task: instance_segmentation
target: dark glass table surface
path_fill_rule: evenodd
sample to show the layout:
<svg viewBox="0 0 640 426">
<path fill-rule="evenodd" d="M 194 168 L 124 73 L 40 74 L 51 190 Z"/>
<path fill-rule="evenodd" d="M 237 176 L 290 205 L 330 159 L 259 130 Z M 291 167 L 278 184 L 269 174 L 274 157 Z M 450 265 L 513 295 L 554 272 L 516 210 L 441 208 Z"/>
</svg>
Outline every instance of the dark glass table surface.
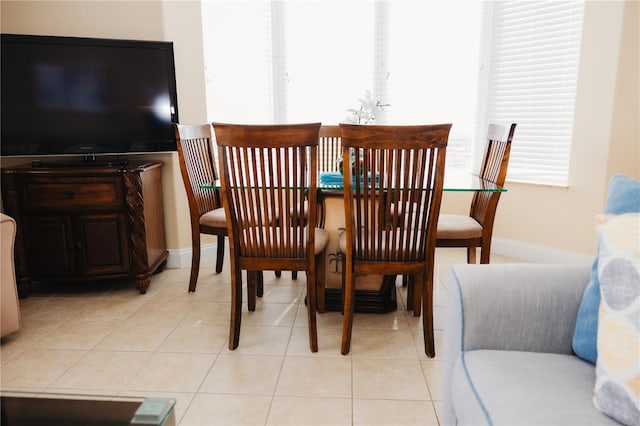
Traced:
<svg viewBox="0 0 640 426">
<path fill-rule="evenodd" d="M 73 426 L 77 425 L 90 426 L 126 426 L 131 425 L 170 426 L 175 425 L 175 416 L 174 411 L 175 399 L 115 396 L 43 393 L 11 392 L 3 391 L 0 395 L 0 425 L 5 426 Z"/>
</svg>

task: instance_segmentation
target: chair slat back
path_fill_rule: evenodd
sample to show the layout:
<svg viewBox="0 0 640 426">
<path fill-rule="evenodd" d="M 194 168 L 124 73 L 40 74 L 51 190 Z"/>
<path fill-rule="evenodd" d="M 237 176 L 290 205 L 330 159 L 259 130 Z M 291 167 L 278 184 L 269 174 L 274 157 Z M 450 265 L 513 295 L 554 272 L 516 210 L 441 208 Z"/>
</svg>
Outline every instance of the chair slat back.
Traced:
<svg viewBox="0 0 640 426">
<path fill-rule="evenodd" d="M 507 126 L 495 124 L 489 124 L 488 131 L 487 142 L 479 174 L 484 179 L 495 183 L 500 186 L 504 185 L 507 173 L 512 141 L 516 126 L 516 123 L 512 123 L 507 133 Z M 489 225 L 488 221 L 493 221 L 501 192 L 475 192 L 471 205 L 470 216 L 477 220 L 484 227 Z"/>
<path fill-rule="evenodd" d="M 348 223 L 346 239 L 351 242 L 353 261 L 414 262 L 424 262 L 430 247 L 434 247 L 437 221 L 441 202 L 447 141 L 451 124 L 416 126 L 375 126 L 341 124 L 343 151 L 346 219 Z"/>
<path fill-rule="evenodd" d="M 327 172 L 334 172 L 338 171 L 339 165 L 336 161 L 342 154 L 342 147 L 340 127 L 336 125 L 323 125 L 320 129 L 319 136 L 318 159 L 318 173 Z"/>
<path fill-rule="evenodd" d="M 245 257 L 302 259 L 309 258 L 309 249 L 313 250 L 316 216 L 315 209 L 317 181 L 316 171 L 319 123 L 288 125 L 241 125 L 213 123 L 222 167 L 221 185 L 229 229 L 233 244 L 239 251 L 240 255 Z M 305 200 L 308 194 L 309 205 L 308 214 L 305 214 Z"/>
<path fill-rule="evenodd" d="M 191 212 L 197 212 L 197 218 L 209 211 L 222 207 L 219 189 L 205 189 L 200 186 L 211 183 L 219 178 L 214 153 L 211 128 L 210 124 L 200 125 L 188 125 L 174 124 L 174 131 L 177 143 L 178 154 L 181 172 Z"/>
</svg>

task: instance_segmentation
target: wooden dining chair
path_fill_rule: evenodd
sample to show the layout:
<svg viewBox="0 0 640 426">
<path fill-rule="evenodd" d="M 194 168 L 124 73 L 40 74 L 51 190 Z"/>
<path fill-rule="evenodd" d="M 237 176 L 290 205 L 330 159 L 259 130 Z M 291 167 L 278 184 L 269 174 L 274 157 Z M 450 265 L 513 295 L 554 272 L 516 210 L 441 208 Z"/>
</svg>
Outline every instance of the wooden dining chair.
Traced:
<svg viewBox="0 0 640 426">
<path fill-rule="evenodd" d="M 423 293 L 423 322 L 425 353 L 430 357 L 435 357 L 432 304 L 433 268 L 437 223 L 442 195 L 446 150 L 451 124 L 406 126 L 340 124 L 343 148 L 343 159 L 346 232 L 341 237 L 339 245 L 345 256 L 346 263 L 343 306 L 344 320 L 341 352 L 346 355 L 350 349 L 354 309 L 355 279 L 357 275 L 409 275 L 415 277 L 416 291 Z M 352 153 L 356 161 L 351 162 Z"/>
<path fill-rule="evenodd" d="M 501 192 L 480 192 L 475 192 L 472 200 L 469 215 L 441 214 L 438 222 L 436 247 L 459 247 L 467 249 L 467 263 L 476 263 L 476 248 L 481 247 L 480 264 L 486 264 L 490 262 L 490 255 L 494 220 Z M 503 186 L 506 178 L 512 141 L 517 123 L 512 123 L 508 129 L 505 125 L 490 124 L 488 130 L 487 141 L 483 158 L 479 172 L 479 176 L 485 180 Z"/>
<path fill-rule="evenodd" d="M 340 127 L 337 125 L 322 125 L 319 132 L 318 162 L 317 166 L 318 173 L 327 172 L 335 172 L 339 170 L 339 166 L 336 161 L 342 154 L 342 148 Z"/>
<path fill-rule="evenodd" d="M 248 306 L 249 312 L 255 310 L 255 271 L 272 270 L 305 271 L 307 280 L 307 305 L 310 349 L 314 353 L 318 349 L 316 320 L 317 286 L 323 286 L 325 273 L 325 251 L 330 236 L 325 230 L 316 228 L 317 187 L 317 152 L 320 123 L 281 125 L 246 125 L 213 123 L 222 170 L 221 185 L 229 235 L 232 290 L 229 349 L 234 350 L 239 345 L 242 305 L 242 269 L 247 271 Z M 309 210 L 305 213 L 305 199 Z M 289 215 L 277 214 L 286 211 Z M 283 216 L 287 219 L 274 219 Z"/>
<path fill-rule="evenodd" d="M 189 292 L 195 292 L 199 273 L 201 253 L 201 241 L 200 234 L 209 234 L 217 236 L 216 273 L 220 273 L 223 267 L 225 244 L 227 233 L 226 217 L 218 189 L 203 189 L 201 185 L 210 184 L 219 178 L 214 153 L 211 124 L 195 125 L 188 125 L 174 124 L 174 129 L 177 145 L 180 167 L 189 205 L 192 241 L 192 259 L 189 286 Z"/>
<path fill-rule="evenodd" d="M 342 154 L 340 127 L 336 125 L 321 125 L 319 132 L 319 139 L 317 159 L 317 164 L 318 180 L 321 172 L 334 172 L 338 170 L 338 164 L 336 161 Z M 319 227 L 324 228 L 325 211 L 323 202 L 319 200 L 317 223 Z M 319 312 L 324 312 L 324 300 L 319 300 L 324 298 L 324 294 L 319 294 L 318 307 Z M 292 279 L 297 279 L 297 271 L 291 271 Z M 305 203 L 305 217 L 308 211 L 308 203 Z M 280 277 L 280 272 L 276 270 L 276 276 Z"/>
<path fill-rule="evenodd" d="M 481 247 L 481 254 L 480 263 L 489 263 L 493 226 L 498 203 L 501 192 L 476 191 L 472 199 L 469 215 L 441 214 L 438 221 L 436 241 L 436 247 L 454 247 L 467 249 L 467 263 L 476 263 L 476 248 Z M 517 123 L 513 123 L 508 129 L 505 125 L 490 124 L 488 128 L 487 141 L 480 169 L 478 175 L 485 180 L 503 187 L 506 177 L 512 140 Z M 413 309 L 415 315 L 419 315 L 421 303 L 419 299 L 420 295 L 416 294 L 412 279 L 403 275 L 403 286 L 407 286 L 407 309 Z"/>
</svg>

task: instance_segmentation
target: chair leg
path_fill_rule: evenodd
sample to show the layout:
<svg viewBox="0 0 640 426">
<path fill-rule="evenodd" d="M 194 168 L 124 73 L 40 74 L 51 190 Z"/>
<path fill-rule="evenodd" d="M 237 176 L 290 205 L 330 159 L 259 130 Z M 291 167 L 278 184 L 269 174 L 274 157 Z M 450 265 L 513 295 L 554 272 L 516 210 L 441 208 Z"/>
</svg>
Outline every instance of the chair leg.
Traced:
<svg viewBox="0 0 640 426">
<path fill-rule="evenodd" d="M 316 281 L 317 295 L 317 311 L 321 313 L 325 313 L 325 295 L 326 273 L 326 255 L 324 251 L 321 255 L 316 256 L 317 261 L 316 262 L 317 273 L 318 277 Z"/>
<path fill-rule="evenodd" d="M 230 350 L 235 350 L 238 346 L 239 342 L 241 321 L 242 305 L 242 274 L 240 269 L 236 267 L 235 262 L 231 261 L 231 287 L 232 291 L 231 298 L 231 313 L 230 324 L 229 347 Z"/>
<path fill-rule="evenodd" d="M 345 274 L 345 286 L 343 294 L 344 300 L 343 311 L 344 315 L 343 324 L 343 329 L 341 349 L 341 354 L 346 355 L 349 353 L 351 340 L 354 310 L 355 288 L 355 275 L 352 269 L 351 261 L 347 260 L 346 265 L 347 266 Z"/>
<path fill-rule="evenodd" d="M 341 309 L 341 314 L 345 315 L 344 314 L 345 299 L 346 283 L 346 259 L 343 264 L 343 266 L 341 276 L 341 305 L 340 303 Z"/>
<path fill-rule="evenodd" d="M 274 272 L 276 277 L 279 278 L 281 277 L 281 271 L 277 270 L 275 271 Z"/>
<path fill-rule="evenodd" d="M 423 289 L 422 293 L 423 331 L 425 350 L 426 355 L 430 358 L 435 358 L 435 352 L 434 333 L 433 322 L 433 278 L 421 276 L 420 279 L 420 285 Z"/>
<path fill-rule="evenodd" d="M 257 284 L 259 271 L 247 271 L 246 276 L 247 274 L 247 290 L 248 310 L 252 312 L 255 311 L 256 305 Z"/>
<path fill-rule="evenodd" d="M 196 238 L 195 235 L 192 240 L 192 258 L 189 285 L 188 292 L 195 292 L 199 273 L 200 259 L 201 255 L 200 236 L 198 233 Z"/>
<path fill-rule="evenodd" d="M 467 247 L 467 263 L 470 264 L 475 264 L 476 262 L 476 247 Z"/>
<path fill-rule="evenodd" d="M 217 242 L 217 252 L 216 267 L 215 269 L 216 273 L 221 273 L 223 268 L 224 257 L 225 247 L 225 237 L 221 235 L 218 235 Z"/>
<path fill-rule="evenodd" d="M 481 247 L 480 263 L 483 264 L 489 264 L 490 262 L 491 243 L 490 239 L 487 243 L 483 243 Z"/>
<path fill-rule="evenodd" d="M 256 274 L 256 293 L 257 297 L 263 297 L 264 291 L 263 271 L 257 271 Z"/>
<path fill-rule="evenodd" d="M 294 280 L 298 279 L 297 278 L 298 272 L 296 271 L 292 271 L 291 273 L 293 281 Z"/>
<path fill-rule="evenodd" d="M 316 316 L 317 292 L 317 286 L 316 281 L 318 278 L 317 269 L 307 272 L 307 303 L 308 325 L 310 348 L 312 352 L 318 352 L 317 322 Z"/>
<path fill-rule="evenodd" d="M 407 295 L 406 310 L 413 310 L 413 316 L 420 316 L 421 312 L 421 305 L 422 293 L 420 285 L 416 283 L 416 279 L 415 276 L 407 275 L 403 275 L 403 282 L 406 276 L 407 286 Z"/>
<path fill-rule="evenodd" d="M 417 317 L 421 315 L 421 305 L 424 294 L 423 293 L 423 287 L 421 283 L 417 279 L 414 275 L 409 277 L 410 285 L 413 289 L 412 299 L 411 302 L 413 311 L 413 315 Z"/>
</svg>

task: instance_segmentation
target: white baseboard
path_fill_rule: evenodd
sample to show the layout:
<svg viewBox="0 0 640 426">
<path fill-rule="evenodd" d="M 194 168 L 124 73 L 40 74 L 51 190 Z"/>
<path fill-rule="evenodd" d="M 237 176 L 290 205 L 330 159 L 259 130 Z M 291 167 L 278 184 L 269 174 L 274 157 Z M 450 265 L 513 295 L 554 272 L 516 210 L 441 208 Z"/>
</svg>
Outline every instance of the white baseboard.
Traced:
<svg viewBox="0 0 640 426">
<path fill-rule="evenodd" d="M 519 241 L 498 237 L 494 237 L 492 243 L 491 252 L 497 254 L 522 260 L 531 263 L 550 263 L 554 264 L 561 263 L 583 263 L 592 264 L 594 257 L 585 254 Z"/>
<path fill-rule="evenodd" d="M 166 267 L 174 269 L 181 268 L 191 268 L 192 248 L 186 248 L 184 249 L 169 249 L 169 254 Z M 217 250 L 217 243 L 211 243 L 201 245 L 201 264 L 208 264 L 215 265 Z"/>
<path fill-rule="evenodd" d="M 585 263 L 592 264 L 594 257 L 585 254 L 519 241 L 498 237 L 494 237 L 492 244 L 492 253 L 501 255 L 531 263 Z M 169 255 L 166 268 L 190 268 L 191 264 L 191 248 L 175 249 L 169 250 Z M 216 242 L 202 245 L 201 252 L 201 263 L 215 264 L 217 246 Z"/>
</svg>

